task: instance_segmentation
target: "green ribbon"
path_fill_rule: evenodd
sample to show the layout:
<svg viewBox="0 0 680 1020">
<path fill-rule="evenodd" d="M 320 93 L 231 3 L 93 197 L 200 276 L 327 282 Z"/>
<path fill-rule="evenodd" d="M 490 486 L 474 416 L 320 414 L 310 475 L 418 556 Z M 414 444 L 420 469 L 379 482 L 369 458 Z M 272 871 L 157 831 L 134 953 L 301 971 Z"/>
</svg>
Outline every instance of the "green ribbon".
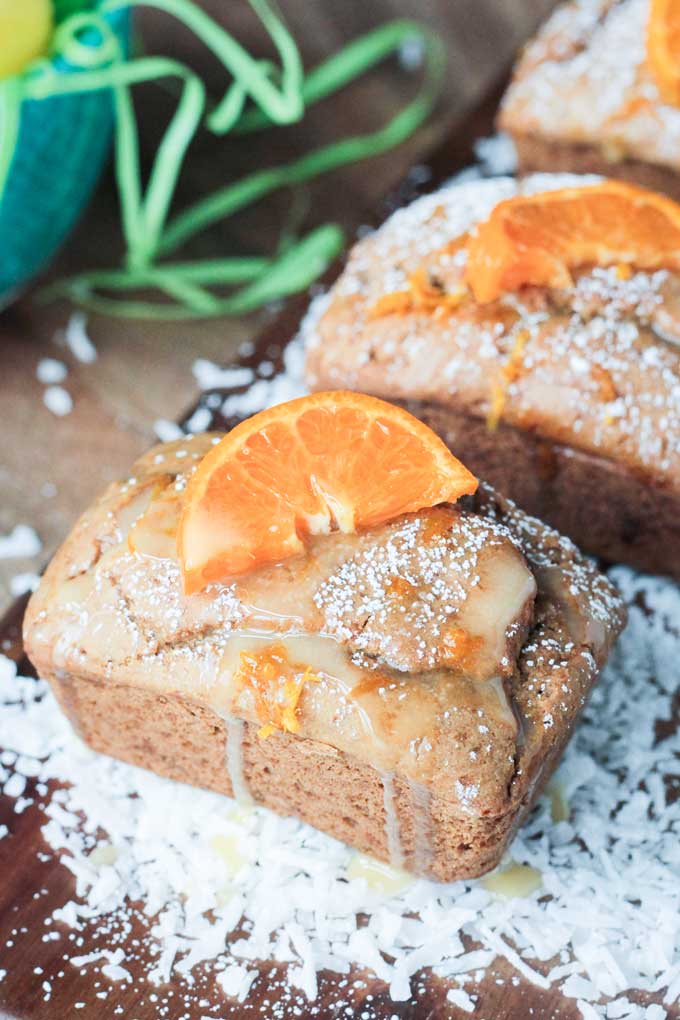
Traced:
<svg viewBox="0 0 680 1020">
<path fill-rule="evenodd" d="M 59 52 L 71 69 L 59 70 L 47 59 L 35 62 L 19 77 L 0 83 L 0 196 L 16 144 L 21 100 L 111 89 L 115 111 L 115 166 L 126 254 L 122 269 L 88 271 L 51 286 L 44 294 L 68 296 L 78 304 L 113 315 L 144 318 L 177 319 L 241 314 L 272 300 L 307 288 L 344 247 L 341 229 L 329 223 L 300 238 L 290 238 L 272 258 L 245 256 L 199 261 L 168 261 L 168 257 L 195 235 L 277 189 L 298 185 L 339 167 L 385 152 L 408 138 L 427 117 L 435 101 L 443 76 L 444 54 L 440 39 L 420 24 L 407 20 L 393 21 L 366 34 L 304 75 L 298 49 L 276 10 L 265 0 L 249 0 L 276 48 L 278 63 L 256 59 L 191 0 L 103 0 L 94 11 L 81 10 L 62 20 L 56 29 L 51 53 Z M 188 147 L 201 125 L 214 134 L 243 133 L 298 122 L 308 106 L 329 96 L 398 51 L 405 42 L 418 39 L 423 47 L 425 74 L 418 94 L 378 130 L 338 140 L 286 165 L 262 169 L 221 188 L 170 218 L 171 206 Z M 142 6 L 157 8 L 177 18 L 213 52 L 231 79 L 222 97 L 208 109 L 205 86 L 196 72 L 175 58 L 160 56 L 129 58 L 106 18 L 119 9 Z M 142 186 L 137 127 L 130 93 L 133 85 L 164 80 L 179 84 L 177 103 L 152 164 L 146 188 Z M 164 294 L 163 302 L 130 297 L 130 293 L 151 290 Z"/>
</svg>

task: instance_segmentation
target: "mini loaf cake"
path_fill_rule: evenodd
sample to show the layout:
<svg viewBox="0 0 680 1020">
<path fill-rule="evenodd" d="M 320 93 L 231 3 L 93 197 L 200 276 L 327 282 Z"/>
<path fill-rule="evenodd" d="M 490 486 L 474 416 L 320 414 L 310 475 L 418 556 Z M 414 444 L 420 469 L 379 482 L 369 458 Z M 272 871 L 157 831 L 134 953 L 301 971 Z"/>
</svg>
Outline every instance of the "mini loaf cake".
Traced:
<svg viewBox="0 0 680 1020">
<path fill-rule="evenodd" d="M 672 52 L 678 36 L 672 25 L 673 4 L 662 0 L 577 0 L 560 5 L 522 54 L 500 112 L 499 126 L 511 135 L 517 147 L 520 172 L 547 171 L 594 172 L 625 179 L 668 194 L 680 201 L 680 97 L 679 54 Z"/>
<path fill-rule="evenodd" d="M 376 857 L 443 881 L 479 875 L 497 864 L 508 842 L 551 773 L 624 618 L 620 602 L 610 583 L 566 540 L 485 487 L 456 503 L 426 508 L 350 534 L 339 531 L 307 536 L 305 552 L 185 594 L 175 538 L 188 480 L 217 439 L 208 434 L 157 447 L 134 465 L 132 478 L 113 485 L 82 518 L 54 558 L 29 605 L 25 621 L 25 646 L 40 675 L 48 679 L 75 729 L 93 748 L 175 779 L 291 814 Z"/>
<path fill-rule="evenodd" d="M 500 178 L 449 186 L 395 213 L 383 227 L 354 246 L 340 280 L 315 306 L 304 329 L 307 383 L 313 388 L 349 387 L 399 402 L 431 426 L 474 472 L 533 515 L 549 522 L 589 553 L 680 578 L 680 207 L 666 198 L 620 183 L 566 175 L 535 175 L 522 181 Z"/>
</svg>

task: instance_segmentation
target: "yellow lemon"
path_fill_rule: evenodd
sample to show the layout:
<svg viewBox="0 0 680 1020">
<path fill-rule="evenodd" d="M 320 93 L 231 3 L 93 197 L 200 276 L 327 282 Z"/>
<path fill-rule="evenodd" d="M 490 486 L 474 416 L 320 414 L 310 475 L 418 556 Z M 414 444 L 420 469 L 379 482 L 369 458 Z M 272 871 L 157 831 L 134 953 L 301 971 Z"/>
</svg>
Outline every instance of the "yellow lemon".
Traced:
<svg viewBox="0 0 680 1020">
<path fill-rule="evenodd" d="M 0 0 L 0 79 L 9 77 L 19 72 L 31 61 L 46 51 L 53 28 L 53 8 L 51 0 Z"/>
</svg>

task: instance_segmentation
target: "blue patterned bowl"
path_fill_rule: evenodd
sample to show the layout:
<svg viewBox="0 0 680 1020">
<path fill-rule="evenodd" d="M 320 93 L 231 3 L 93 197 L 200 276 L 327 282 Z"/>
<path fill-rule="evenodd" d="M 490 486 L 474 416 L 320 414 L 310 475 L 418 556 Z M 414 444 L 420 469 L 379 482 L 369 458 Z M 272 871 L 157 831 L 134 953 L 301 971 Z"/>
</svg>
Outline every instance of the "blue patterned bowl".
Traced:
<svg viewBox="0 0 680 1020">
<path fill-rule="evenodd" d="M 0 308 L 7 305 L 20 290 L 47 265 L 72 229 L 91 196 L 110 150 L 113 124 L 112 96 L 108 90 L 78 93 L 39 100 L 27 100 L 22 105 L 17 145 L 0 205 Z M 129 17 L 127 12 L 118 12 L 109 18 L 109 22 L 123 44 L 127 45 L 129 33 Z M 68 64 L 58 56 L 53 63 L 58 70 L 68 70 Z M 81 42 L 87 43 L 87 34 Z"/>
</svg>

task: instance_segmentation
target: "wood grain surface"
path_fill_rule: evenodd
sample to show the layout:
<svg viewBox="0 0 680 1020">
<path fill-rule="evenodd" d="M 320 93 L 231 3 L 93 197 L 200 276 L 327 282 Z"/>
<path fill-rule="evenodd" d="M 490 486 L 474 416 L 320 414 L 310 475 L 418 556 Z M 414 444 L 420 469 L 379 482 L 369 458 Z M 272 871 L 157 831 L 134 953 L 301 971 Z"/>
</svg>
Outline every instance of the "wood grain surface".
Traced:
<svg viewBox="0 0 680 1020">
<path fill-rule="evenodd" d="M 10 603 L 9 579 L 20 572 L 37 570 L 45 562 L 81 510 L 154 439 L 153 424 L 160 417 L 175 419 L 198 395 L 190 367 L 197 356 L 230 363 L 242 341 L 256 335 L 272 316 L 266 311 L 254 316 L 180 324 L 157 324 L 92 317 L 88 329 L 100 355 L 95 365 L 77 364 L 53 339 L 67 322 L 71 309 L 63 304 L 40 305 L 34 288 L 0 316 L 0 399 L 3 442 L 0 451 L 0 535 L 22 521 L 35 527 L 44 545 L 38 556 L 28 560 L 0 560 L 0 611 Z M 393 16 L 417 17 L 433 26 L 445 41 L 449 57 L 446 83 L 439 106 L 428 126 L 395 152 L 315 182 L 295 196 L 306 213 L 303 229 L 328 220 L 340 222 L 350 237 L 380 199 L 444 135 L 458 117 L 470 109 L 553 5 L 553 0 L 372 0 L 369 4 L 351 0 L 281 0 L 282 11 L 301 46 L 306 66 L 312 66 L 351 38 Z M 317 108 L 297 127 L 237 140 L 200 136 L 192 146 L 191 161 L 178 198 L 179 203 L 259 166 L 282 162 L 338 136 L 379 126 L 416 85 L 393 61 Z M 121 248 L 114 184 L 107 176 L 75 234 L 51 270 L 50 278 L 116 260 Z M 207 237 L 202 255 L 271 251 L 292 196 L 285 192 L 229 221 Z M 155 11 L 143 11 L 145 36 L 158 52 L 172 52 L 199 67 L 217 90 L 222 81 L 202 50 L 170 18 Z M 75 402 L 72 414 L 58 419 L 45 408 L 35 371 L 43 357 L 63 358 L 70 370 L 65 385 Z M 245 0 L 203 0 L 203 5 L 256 53 L 265 53 L 265 39 Z M 168 108 L 168 96 L 149 87 L 137 96 L 143 148 L 152 151 Z"/>
</svg>

